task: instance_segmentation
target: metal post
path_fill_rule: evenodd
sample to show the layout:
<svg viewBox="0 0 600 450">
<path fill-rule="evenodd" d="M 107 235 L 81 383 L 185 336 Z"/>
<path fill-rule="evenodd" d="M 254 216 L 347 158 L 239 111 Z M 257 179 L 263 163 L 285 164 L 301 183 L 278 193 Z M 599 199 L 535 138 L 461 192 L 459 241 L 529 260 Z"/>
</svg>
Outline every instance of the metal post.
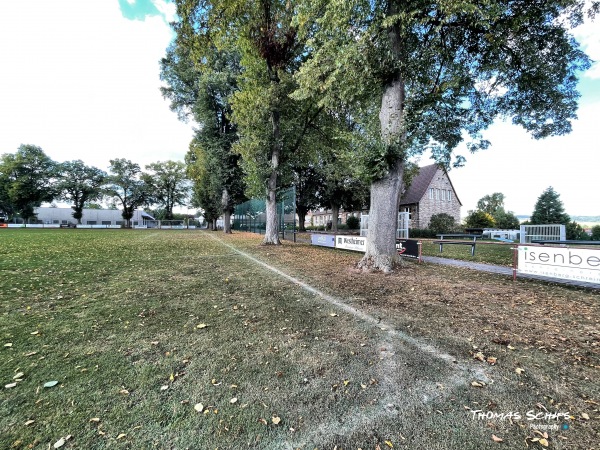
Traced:
<svg viewBox="0 0 600 450">
<path fill-rule="evenodd" d="M 517 281 L 516 280 L 517 272 L 517 265 L 518 257 L 517 259 L 518 249 L 518 245 L 514 247 L 512 247 L 513 253 L 513 282 Z"/>
</svg>

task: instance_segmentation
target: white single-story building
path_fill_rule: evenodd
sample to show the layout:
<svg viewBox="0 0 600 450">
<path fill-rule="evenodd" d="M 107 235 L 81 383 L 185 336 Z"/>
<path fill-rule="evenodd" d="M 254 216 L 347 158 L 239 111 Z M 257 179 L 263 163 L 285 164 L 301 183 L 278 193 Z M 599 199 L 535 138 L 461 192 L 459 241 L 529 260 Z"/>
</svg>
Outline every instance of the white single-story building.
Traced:
<svg viewBox="0 0 600 450">
<path fill-rule="evenodd" d="M 122 216 L 122 211 L 114 209 L 83 209 L 81 223 L 83 225 L 122 226 L 125 222 Z M 49 225 L 58 225 L 77 224 L 77 220 L 72 217 L 73 208 L 45 207 L 40 207 L 35 209 L 35 213 L 37 217 L 38 223 Z M 131 225 L 135 227 L 143 225 L 145 220 L 156 220 L 151 215 L 140 209 L 136 209 L 131 220 Z"/>
</svg>

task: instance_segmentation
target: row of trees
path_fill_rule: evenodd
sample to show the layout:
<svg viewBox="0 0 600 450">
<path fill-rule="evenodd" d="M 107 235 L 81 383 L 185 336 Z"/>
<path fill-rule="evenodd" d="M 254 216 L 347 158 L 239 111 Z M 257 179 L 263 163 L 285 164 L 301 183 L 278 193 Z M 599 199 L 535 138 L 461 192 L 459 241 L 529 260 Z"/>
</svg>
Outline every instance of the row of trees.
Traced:
<svg viewBox="0 0 600 450">
<path fill-rule="evenodd" d="M 441 0 L 430 2 L 363 0 L 346 1 L 330 0 L 175 0 L 178 19 L 173 25 L 176 37 L 161 64 L 161 75 L 166 85 L 163 92 L 181 118 L 193 118 L 201 126 L 187 156 L 196 199 L 227 212 L 243 193 L 267 198 L 266 244 L 277 244 L 276 192 L 294 183 L 304 200 L 304 186 L 314 186 L 310 178 L 316 176 L 323 182 L 318 198 L 331 197 L 333 211 L 354 183 L 366 185 L 370 193 L 370 240 L 360 267 L 390 270 L 395 262 L 395 221 L 410 158 L 429 149 L 444 167 L 465 162 L 461 156 L 453 157 L 453 151 L 467 135 L 470 151 L 490 146 L 479 134 L 498 116 L 510 118 L 537 138 L 568 133 L 577 108 L 576 74 L 591 64 L 568 31 L 582 22 L 586 12 L 585 0 L 552 0 L 541 2 L 491 0 L 482 5 L 464 0 Z M 598 2 L 592 2 L 591 15 L 598 9 Z M 300 200 L 299 209 L 311 204 Z"/>
<path fill-rule="evenodd" d="M 572 240 L 586 240 L 591 238 L 581 225 L 571 219 L 565 210 L 559 194 L 552 187 L 548 187 L 537 199 L 533 212 L 529 220 L 522 223 L 535 225 L 552 224 L 564 224 L 566 228 L 566 238 Z M 518 229 L 520 225 L 519 219 L 510 211 L 504 211 L 504 196 L 501 192 L 485 196 L 478 201 L 476 210 L 470 211 L 465 220 L 465 225 L 470 228 L 485 228 Z M 597 235 L 600 230 L 593 230 Z"/>
<path fill-rule="evenodd" d="M 87 166 L 80 160 L 57 163 L 48 157 L 40 147 L 32 145 L 21 145 L 14 154 L 3 154 L 0 158 L 0 215 L 11 217 L 18 215 L 26 221 L 35 217 L 34 210 L 43 203 L 62 200 L 72 205 L 74 219 L 80 224 L 84 207 L 95 201 L 103 199 L 117 203 L 122 207 L 122 216 L 128 227 L 136 207 L 155 205 L 165 210 L 165 219 L 172 219 L 174 206 L 185 204 L 189 194 L 189 183 L 186 177 L 186 167 L 184 163 L 171 161 L 153 163 L 146 166 L 146 172 L 142 171 L 139 165 L 123 158 L 111 160 L 108 174 L 95 167 Z"/>
</svg>

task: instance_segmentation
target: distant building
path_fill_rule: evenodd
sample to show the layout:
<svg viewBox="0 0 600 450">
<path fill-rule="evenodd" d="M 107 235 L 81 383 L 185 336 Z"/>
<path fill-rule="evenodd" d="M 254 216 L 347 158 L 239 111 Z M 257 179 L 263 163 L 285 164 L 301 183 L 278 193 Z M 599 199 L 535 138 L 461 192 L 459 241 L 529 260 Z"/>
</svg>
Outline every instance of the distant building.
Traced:
<svg viewBox="0 0 600 450">
<path fill-rule="evenodd" d="M 455 190 L 446 170 L 435 164 L 421 167 L 418 174 L 414 177 L 409 187 L 403 194 L 400 201 L 399 212 L 409 212 L 410 216 L 410 228 L 428 228 L 431 217 L 436 214 L 445 213 L 455 218 L 456 223 L 460 223 L 461 218 L 460 211 L 462 205 Z"/>
<path fill-rule="evenodd" d="M 83 213 L 81 221 L 82 225 L 122 226 L 124 223 L 121 210 L 109 209 L 83 209 Z M 58 225 L 77 224 L 77 220 L 72 217 L 73 208 L 43 207 L 35 208 L 38 223 L 48 225 L 53 224 Z M 131 222 L 132 226 L 142 225 L 146 220 L 155 220 L 152 216 L 142 210 L 137 209 L 134 212 Z"/>
<path fill-rule="evenodd" d="M 446 170 L 436 164 L 420 167 L 419 173 L 413 179 L 409 187 L 403 194 L 400 201 L 399 212 L 408 212 L 410 219 L 410 228 L 427 228 L 433 214 L 445 213 L 455 218 L 458 224 L 461 219 L 460 212 L 462 204 L 459 199 Z M 333 220 L 331 210 L 321 209 L 310 212 L 307 216 L 307 225 L 313 224 L 315 226 L 323 226 Z M 360 212 L 348 212 L 340 210 L 340 223 L 345 223 L 348 216 L 354 215 L 360 217 Z"/>
</svg>

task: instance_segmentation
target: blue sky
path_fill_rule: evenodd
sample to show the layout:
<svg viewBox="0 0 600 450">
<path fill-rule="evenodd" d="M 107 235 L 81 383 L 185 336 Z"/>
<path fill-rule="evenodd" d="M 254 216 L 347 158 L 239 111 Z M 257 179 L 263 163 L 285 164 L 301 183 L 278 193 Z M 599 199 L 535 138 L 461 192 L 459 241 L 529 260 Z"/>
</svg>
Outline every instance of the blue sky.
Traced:
<svg viewBox="0 0 600 450">
<path fill-rule="evenodd" d="M 3 68 L 0 72 L 0 153 L 14 152 L 21 143 L 40 145 L 49 156 L 58 161 L 79 159 L 106 170 L 110 158 L 125 157 L 142 165 L 168 159 L 183 160 L 193 133 L 192 125 L 180 123 L 160 94 L 159 61 L 172 38 L 168 22 L 174 19 L 175 7 L 166 0 L 20 0 L 0 2 L 0 58 Z M 450 175 L 463 206 L 463 216 L 486 194 L 501 192 L 506 196 L 506 208 L 518 214 L 529 214 L 542 191 L 552 185 L 559 194 L 570 215 L 600 215 L 598 192 L 600 94 L 600 64 L 596 64 L 580 78 L 581 97 L 579 116 L 570 135 L 535 141 L 520 129 L 499 121 L 485 133 L 493 144 L 491 148 L 473 155 L 468 154 L 466 167 L 450 171 Z M 575 35 L 592 58 L 600 62 L 600 21 L 576 29 Z M 419 162 L 424 165 L 432 163 L 424 155 Z"/>
</svg>

